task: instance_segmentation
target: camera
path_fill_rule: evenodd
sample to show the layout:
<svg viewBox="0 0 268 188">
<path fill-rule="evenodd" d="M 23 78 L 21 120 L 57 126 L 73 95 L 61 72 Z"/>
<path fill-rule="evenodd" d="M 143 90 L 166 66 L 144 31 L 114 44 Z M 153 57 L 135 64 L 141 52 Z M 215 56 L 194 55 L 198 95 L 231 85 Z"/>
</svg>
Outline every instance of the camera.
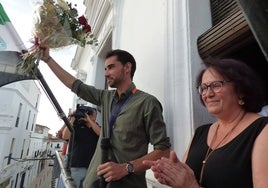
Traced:
<svg viewBox="0 0 268 188">
<path fill-rule="evenodd" d="M 84 125 L 82 124 L 86 122 L 81 118 L 83 118 L 85 117 L 85 114 L 92 115 L 94 114 L 94 109 L 88 106 L 81 105 L 77 105 L 77 107 L 75 111 L 75 112 L 71 115 L 75 117 L 75 121 L 74 124 L 77 125 L 75 124 L 80 125 Z"/>
</svg>

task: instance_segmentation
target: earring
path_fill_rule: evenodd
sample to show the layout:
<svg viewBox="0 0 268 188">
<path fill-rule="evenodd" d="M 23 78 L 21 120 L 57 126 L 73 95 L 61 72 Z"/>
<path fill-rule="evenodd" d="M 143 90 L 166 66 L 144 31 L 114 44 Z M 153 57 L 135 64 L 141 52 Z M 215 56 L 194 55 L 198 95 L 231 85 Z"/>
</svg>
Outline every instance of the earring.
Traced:
<svg viewBox="0 0 268 188">
<path fill-rule="evenodd" d="M 246 104 L 245 103 L 241 97 L 238 102 L 238 104 L 242 106 L 242 105 Z"/>
</svg>

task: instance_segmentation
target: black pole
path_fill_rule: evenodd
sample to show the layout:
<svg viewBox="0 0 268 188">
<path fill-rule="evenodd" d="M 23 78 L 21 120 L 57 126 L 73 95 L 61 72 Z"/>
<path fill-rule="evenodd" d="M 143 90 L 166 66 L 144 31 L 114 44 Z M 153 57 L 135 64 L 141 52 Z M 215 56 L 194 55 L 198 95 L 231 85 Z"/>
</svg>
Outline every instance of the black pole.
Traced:
<svg viewBox="0 0 268 188">
<path fill-rule="evenodd" d="M 59 114 L 61 114 L 61 118 L 64 122 L 65 124 L 68 128 L 70 132 L 70 138 L 68 143 L 67 164 L 66 168 L 69 169 L 70 169 L 70 165 L 71 155 L 73 148 L 74 134 L 74 130 L 69 120 L 66 116 L 64 112 L 58 102 L 51 90 L 44 78 L 39 69 L 37 67 L 37 77 L 40 81 L 47 93 L 49 98 L 50 98 L 58 113 Z"/>
</svg>

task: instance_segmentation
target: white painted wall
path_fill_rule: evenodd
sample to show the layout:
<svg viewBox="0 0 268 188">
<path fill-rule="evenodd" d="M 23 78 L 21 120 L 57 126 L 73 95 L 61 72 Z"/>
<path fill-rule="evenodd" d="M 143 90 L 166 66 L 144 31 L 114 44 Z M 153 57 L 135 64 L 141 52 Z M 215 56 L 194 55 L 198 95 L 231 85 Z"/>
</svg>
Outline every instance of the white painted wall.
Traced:
<svg viewBox="0 0 268 188">
<path fill-rule="evenodd" d="M 117 0 L 115 3 L 114 23 L 113 44 L 114 49 L 120 48 L 128 51 L 135 57 L 137 64 L 137 69 L 134 78 L 134 83 L 136 84 L 137 88 L 154 95 L 163 103 L 164 97 L 164 90 L 162 89 L 164 85 L 164 70 L 166 59 L 165 60 L 166 51 L 165 47 L 166 37 L 165 33 L 166 29 L 165 21 L 166 21 L 166 0 L 137 0 L 133 1 L 121 0 Z"/>
</svg>

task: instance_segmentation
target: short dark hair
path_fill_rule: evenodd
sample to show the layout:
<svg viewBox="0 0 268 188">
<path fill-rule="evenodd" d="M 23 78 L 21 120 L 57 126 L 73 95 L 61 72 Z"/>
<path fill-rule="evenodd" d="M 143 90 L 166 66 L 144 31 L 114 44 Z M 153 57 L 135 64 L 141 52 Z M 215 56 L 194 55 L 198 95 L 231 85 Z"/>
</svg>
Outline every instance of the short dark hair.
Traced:
<svg viewBox="0 0 268 188">
<path fill-rule="evenodd" d="M 106 57 L 105 57 L 106 59 L 113 56 L 116 56 L 118 61 L 119 61 L 124 65 L 129 62 L 130 62 L 132 66 L 131 67 L 131 79 L 133 79 L 136 68 L 136 62 L 133 56 L 128 52 L 120 49 L 115 49 L 117 50 L 113 50 L 107 53 Z"/>
<path fill-rule="evenodd" d="M 250 112 L 259 112 L 265 103 L 264 91 L 262 83 L 260 77 L 244 62 L 233 59 L 223 59 L 209 58 L 204 61 L 205 69 L 201 70 L 197 77 L 196 83 L 197 87 L 201 84 L 203 75 L 205 71 L 209 68 L 216 70 L 226 81 L 231 81 L 233 84 L 238 95 L 241 96 L 245 104 L 242 107 L 245 111 Z M 203 105 L 202 97 L 200 95 L 200 99 Z"/>
</svg>

